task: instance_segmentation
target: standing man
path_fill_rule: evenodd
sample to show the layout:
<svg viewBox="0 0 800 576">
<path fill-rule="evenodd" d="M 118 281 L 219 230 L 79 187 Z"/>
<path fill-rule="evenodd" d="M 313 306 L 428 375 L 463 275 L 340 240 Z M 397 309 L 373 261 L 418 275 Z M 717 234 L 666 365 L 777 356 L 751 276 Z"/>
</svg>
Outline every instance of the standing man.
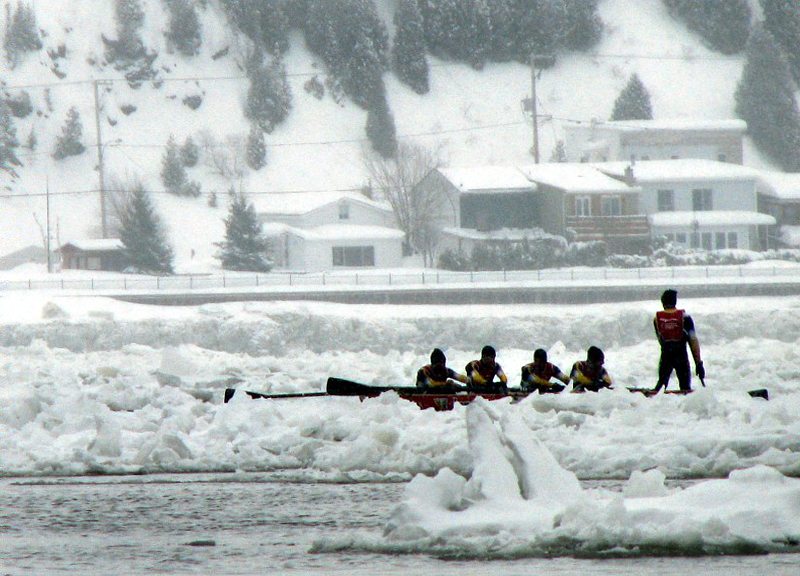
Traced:
<svg viewBox="0 0 800 576">
<path fill-rule="evenodd" d="M 468 382 L 469 389 L 477 389 L 484 392 L 492 392 L 505 393 L 507 390 L 507 377 L 500 365 L 496 361 L 496 350 L 491 346 L 488 345 L 483 347 L 480 359 L 472 361 L 465 366 Z M 496 376 L 500 382 L 493 381 Z"/>
<path fill-rule="evenodd" d="M 559 367 L 553 364 L 548 362 L 547 352 L 542 348 L 535 350 L 532 363 L 522 366 L 521 371 L 521 386 L 523 390 L 532 391 L 537 391 L 541 394 L 550 393 L 558 393 L 564 390 L 569 381 L 569 376 L 563 373 Z M 563 382 L 563 385 L 551 381 L 553 377 Z"/>
<path fill-rule="evenodd" d="M 691 350 L 695 366 L 695 373 L 704 385 L 705 370 L 701 359 L 700 348 L 692 318 L 681 309 L 677 309 L 677 292 L 672 289 L 668 289 L 663 292 L 661 299 L 664 311 L 657 312 L 653 321 L 655 332 L 661 347 L 661 354 L 659 364 L 658 383 L 653 391 L 657 392 L 667 387 L 672 371 L 676 373 L 681 391 L 691 391 L 691 381 L 690 366 L 687 350 L 687 343 Z"/>
</svg>

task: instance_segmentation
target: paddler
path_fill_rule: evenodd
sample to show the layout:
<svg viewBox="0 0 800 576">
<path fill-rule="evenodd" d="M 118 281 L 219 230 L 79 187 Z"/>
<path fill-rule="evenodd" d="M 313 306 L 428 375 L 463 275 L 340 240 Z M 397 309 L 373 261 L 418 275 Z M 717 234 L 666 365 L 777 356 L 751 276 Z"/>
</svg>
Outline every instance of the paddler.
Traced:
<svg viewBox="0 0 800 576">
<path fill-rule="evenodd" d="M 691 382 L 690 365 L 687 350 L 687 343 L 691 350 L 695 366 L 695 372 L 702 383 L 706 375 L 701 357 L 699 342 L 695 332 L 695 326 L 692 318 L 681 309 L 677 309 L 677 291 L 669 288 L 663 292 L 661 299 L 663 310 L 656 313 L 653 322 L 654 327 L 661 349 L 658 374 L 658 383 L 653 391 L 658 392 L 662 387 L 666 389 L 673 369 L 678 379 L 680 390 L 685 391 L 691 391 Z"/>
<path fill-rule="evenodd" d="M 587 359 L 584 361 L 578 361 L 573 365 L 570 376 L 573 382 L 573 392 L 583 392 L 588 391 L 597 392 L 604 388 L 611 388 L 612 381 L 608 373 L 604 367 L 604 354 L 602 350 L 595 346 L 591 346 L 587 351 Z"/>
<path fill-rule="evenodd" d="M 558 393 L 564 390 L 569 381 L 569 376 L 563 373 L 559 367 L 549 362 L 546 351 L 542 348 L 535 350 L 533 357 L 533 362 L 522 366 L 521 371 L 521 386 L 523 390 L 534 392 L 537 391 L 541 394 L 552 393 Z M 553 377 L 561 381 L 563 385 L 552 381 Z"/>
<path fill-rule="evenodd" d="M 486 392 L 492 392 L 503 393 L 507 392 L 507 377 L 502 368 L 496 361 L 496 350 L 491 346 L 487 345 L 482 348 L 480 359 L 471 361 L 466 365 L 465 370 L 467 375 L 469 388 Z"/>
<path fill-rule="evenodd" d="M 416 383 L 418 387 L 435 391 L 447 391 L 461 388 L 456 382 L 467 383 L 467 376 L 456 372 L 446 366 L 446 357 L 443 351 L 436 347 L 431 353 L 430 358 L 430 364 L 424 366 L 418 370 Z"/>
</svg>

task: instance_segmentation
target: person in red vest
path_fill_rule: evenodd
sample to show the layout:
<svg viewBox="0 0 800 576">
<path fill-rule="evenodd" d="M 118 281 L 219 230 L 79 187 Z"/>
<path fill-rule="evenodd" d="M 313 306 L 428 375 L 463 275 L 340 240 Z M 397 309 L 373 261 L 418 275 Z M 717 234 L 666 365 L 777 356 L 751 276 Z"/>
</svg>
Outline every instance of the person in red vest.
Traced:
<svg viewBox="0 0 800 576">
<path fill-rule="evenodd" d="M 681 309 L 677 309 L 677 291 L 668 289 L 663 292 L 661 299 L 663 310 L 656 313 L 653 321 L 655 332 L 661 347 L 658 375 L 658 383 L 653 391 L 658 392 L 662 387 L 666 389 L 672 372 L 675 371 L 681 391 L 691 391 L 691 382 L 690 365 L 687 350 L 687 343 L 691 350 L 695 366 L 695 372 L 702 383 L 706 375 L 701 357 L 700 347 L 692 318 Z"/>
<path fill-rule="evenodd" d="M 507 392 L 507 377 L 502 368 L 496 361 L 496 352 L 493 347 L 488 345 L 483 347 L 480 359 L 472 361 L 466 365 L 465 370 L 467 375 L 469 388 L 483 391 L 503 393 Z M 495 377 L 499 380 L 494 382 Z"/>
<path fill-rule="evenodd" d="M 610 376 L 604 367 L 604 354 L 602 350 L 595 346 L 591 346 L 587 351 L 587 359 L 584 361 L 578 361 L 573 365 L 570 376 L 573 382 L 573 392 L 584 392 L 588 391 L 597 392 L 604 388 L 611 388 L 612 382 Z"/>
<path fill-rule="evenodd" d="M 532 362 L 521 367 L 521 386 L 523 390 L 535 392 L 537 390 L 540 394 L 551 393 L 558 393 L 564 390 L 569 381 L 569 377 L 561 371 L 560 367 L 548 362 L 547 353 L 544 349 L 537 349 L 534 353 Z M 564 385 L 551 381 L 552 377 L 560 380 Z"/>
<path fill-rule="evenodd" d="M 467 376 L 457 373 L 446 366 L 446 357 L 444 353 L 441 349 L 435 348 L 430 355 L 430 364 L 424 366 L 418 370 L 416 383 L 418 387 L 435 391 L 443 391 L 462 388 L 456 382 L 467 383 Z"/>
</svg>

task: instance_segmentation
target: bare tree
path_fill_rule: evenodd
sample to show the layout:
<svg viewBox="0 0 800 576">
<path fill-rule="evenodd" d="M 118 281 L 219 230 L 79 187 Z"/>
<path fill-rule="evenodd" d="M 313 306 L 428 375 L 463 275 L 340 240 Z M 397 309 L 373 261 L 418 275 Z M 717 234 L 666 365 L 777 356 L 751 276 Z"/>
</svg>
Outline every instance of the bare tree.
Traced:
<svg viewBox="0 0 800 576">
<path fill-rule="evenodd" d="M 385 158 L 365 148 L 362 153 L 363 162 L 371 181 L 372 187 L 389 202 L 393 210 L 398 227 L 405 232 L 407 244 L 414 253 L 422 254 L 426 266 L 432 264 L 434 254 L 439 238 L 439 226 L 437 222 L 441 200 L 429 189 L 416 186 L 430 171 L 442 165 L 438 151 L 431 151 L 413 142 L 404 141 L 398 144 L 397 154 L 395 158 Z"/>
<path fill-rule="evenodd" d="M 205 130 L 199 133 L 199 144 L 202 154 L 203 163 L 219 175 L 229 180 L 234 180 L 242 177 L 248 173 L 248 168 L 246 160 L 246 153 L 247 139 L 246 135 L 233 134 L 226 137 L 224 142 L 219 142 L 211 131 Z"/>
</svg>

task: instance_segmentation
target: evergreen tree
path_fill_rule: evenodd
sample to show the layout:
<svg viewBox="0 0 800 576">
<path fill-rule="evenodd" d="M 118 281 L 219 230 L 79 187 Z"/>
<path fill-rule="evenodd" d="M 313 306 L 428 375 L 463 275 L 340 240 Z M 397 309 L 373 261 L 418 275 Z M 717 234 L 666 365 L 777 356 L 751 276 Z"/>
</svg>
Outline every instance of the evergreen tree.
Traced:
<svg viewBox="0 0 800 576">
<path fill-rule="evenodd" d="M 785 52 L 794 81 L 800 84 L 800 4 L 795 0 L 760 0 L 764 18 L 764 26 Z"/>
<path fill-rule="evenodd" d="M 251 56 L 248 65 L 248 74 L 251 82 L 245 105 L 245 116 L 265 132 L 271 133 L 276 125 L 284 121 L 289 114 L 292 96 L 291 91 L 282 62 L 276 59 L 266 68 L 258 64 L 259 56 Z M 260 54 L 257 50 L 254 54 Z"/>
<path fill-rule="evenodd" d="M 384 158 L 391 158 L 395 157 L 397 150 L 397 144 L 395 123 L 394 118 L 387 104 L 383 101 L 378 103 L 368 111 L 368 115 L 366 127 L 367 136 L 371 143 L 373 148 Z"/>
<path fill-rule="evenodd" d="M 472 0 L 468 10 L 461 13 L 463 26 L 465 33 L 463 41 L 467 52 L 467 61 L 476 69 L 481 69 L 489 58 L 492 50 L 492 39 L 491 14 L 488 4 L 489 0 Z"/>
<path fill-rule="evenodd" d="M 120 215 L 120 228 L 119 232 L 123 247 L 123 253 L 130 265 L 139 272 L 173 274 L 173 252 L 167 241 L 165 232 L 158 216 L 146 191 L 139 185 L 134 188 L 122 209 Z"/>
<path fill-rule="evenodd" d="M 180 148 L 180 155 L 181 161 L 184 167 L 189 168 L 196 166 L 199 160 L 200 150 L 191 137 L 188 135 L 184 143 Z"/>
<path fill-rule="evenodd" d="M 645 120 L 653 118 L 652 110 L 649 93 L 639 78 L 637 74 L 634 73 L 629 80 L 628 84 L 624 87 L 617 99 L 616 99 L 611 117 L 611 121 L 626 120 Z"/>
<path fill-rule="evenodd" d="M 140 34 L 145 15 L 140 0 L 114 0 L 114 6 L 117 23 L 117 40 L 112 40 L 103 35 L 101 37 L 106 47 L 105 57 L 117 70 L 124 71 L 126 79 L 132 87 L 138 87 L 142 81 L 153 78 L 157 75 L 152 65 L 158 53 L 149 51 L 145 47 Z"/>
<path fill-rule="evenodd" d="M 249 167 L 254 170 L 259 170 L 266 165 L 266 145 L 263 131 L 258 127 L 253 125 L 249 131 L 246 147 L 246 161 Z"/>
<path fill-rule="evenodd" d="M 7 60 L 12 68 L 19 64 L 25 52 L 38 50 L 42 48 L 42 44 L 36 22 L 35 15 L 32 8 L 20 0 L 12 16 L 10 5 L 6 4 L 6 26 L 4 40 L 4 46 Z"/>
<path fill-rule="evenodd" d="M 288 51 L 289 43 L 288 37 L 291 26 L 289 18 L 293 5 L 302 3 L 297 0 L 290 1 L 284 0 L 222 0 L 223 5 L 230 17 L 231 21 L 261 49 L 273 55 L 279 55 Z"/>
<path fill-rule="evenodd" d="M 119 58 L 132 60 L 141 57 L 145 51 L 140 34 L 140 30 L 143 25 L 145 15 L 140 0 L 114 0 L 114 5 L 117 22 L 117 39 L 114 50 L 109 60 L 115 61 Z"/>
<path fill-rule="evenodd" d="M 66 122 L 62 129 L 62 134 L 57 139 L 55 149 L 53 154 L 53 158 L 59 160 L 71 156 L 80 155 L 85 151 L 85 147 L 82 143 L 82 125 L 77 108 L 73 107 L 68 110 Z"/>
<path fill-rule="evenodd" d="M 746 61 L 741 79 L 735 92 L 736 113 L 747 122 L 749 133 L 757 147 L 777 162 L 784 170 L 794 172 L 800 171 L 800 115 L 788 63 L 770 33 L 760 25 L 754 28 L 746 49 Z"/>
<path fill-rule="evenodd" d="M 323 59 L 348 96 L 360 107 L 368 109 L 373 101 L 382 98 L 383 83 L 382 74 L 388 63 L 388 33 L 372 0 L 309 0 L 308 20 L 305 30 L 306 42 L 310 49 Z"/>
<path fill-rule="evenodd" d="M 425 45 L 422 15 L 416 0 L 400 0 L 394 16 L 395 32 L 392 54 L 393 68 L 399 79 L 411 87 L 417 94 L 426 94 L 429 90 L 429 69 L 425 54 Z"/>
<path fill-rule="evenodd" d="M 194 5 L 187 0 L 169 0 L 167 5 L 169 10 L 169 18 L 168 27 L 165 36 L 180 53 L 186 56 L 193 56 L 198 54 L 202 42 L 200 28 L 200 23 Z"/>
<path fill-rule="evenodd" d="M 595 46 L 602 38 L 603 23 L 597 12 L 598 0 L 565 0 L 565 27 L 563 33 L 563 42 L 566 48 L 576 50 L 587 50 Z"/>
<path fill-rule="evenodd" d="M 215 244 L 221 248 L 217 256 L 221 262 L 222 268 L 226 270 L 267 272 L 272 268 L 268 253 L 269 245 L 263 234 L 262 227 L 252 203 L 247 202 L 243 194 L 239 194 L 234 197 L 229 206 L 228 216 L 225 220 L 225 241 Z"/>
<path fill-rule="evenodd" d="M 513 59 L 516 53 L 514 45 L 514 25 L 511 11 L 510 0 L 493 0 L 488 3 L 491 32 L 491 56 L 494 60 L 501 61 L 505 61 Z"/>
<path fill-rule="evenodd" d="M 172 194 L 178 195 L 182 195 L 187 182 L 187 175 L 179 148 L 176 144 L 173 136 L 170 136 L 165 149 L 164 155 L 162 158 L 162 169 L 160 174 L 164 185 L 167 191 Z"/>
<path fill-rule="evenodd" d="M 21 165 L 15 153 L 15 149 L 18 145 L 16 131 L 10 110 L 4 100 L 0 98 L 0 168 L 8 171 L 12 171 L 11 166 Z"/>
<path fill-rule="evenodd" d="M 749 36 L 752 13 L 748 0 L 663 0 L 672 15 L 684 21 L 688 28 L 698 33 L 712 49 L 728 54 L 740 53 L 745 45 Z"/>
<path fill-rule="evenodd" d="M 563 0 L 511 0 L 511 14 L 514 25 L 513 34 L 516 59 L 522 62 L 529 62 L 531 54 L 544 55 L 553 55 L 553 60 L 542 59 L 538 60 L 540 66 L 554 64 L 555 60 L 554 56 L 563 36 L 565 27 L 566 9 Z"/>
</svg>

